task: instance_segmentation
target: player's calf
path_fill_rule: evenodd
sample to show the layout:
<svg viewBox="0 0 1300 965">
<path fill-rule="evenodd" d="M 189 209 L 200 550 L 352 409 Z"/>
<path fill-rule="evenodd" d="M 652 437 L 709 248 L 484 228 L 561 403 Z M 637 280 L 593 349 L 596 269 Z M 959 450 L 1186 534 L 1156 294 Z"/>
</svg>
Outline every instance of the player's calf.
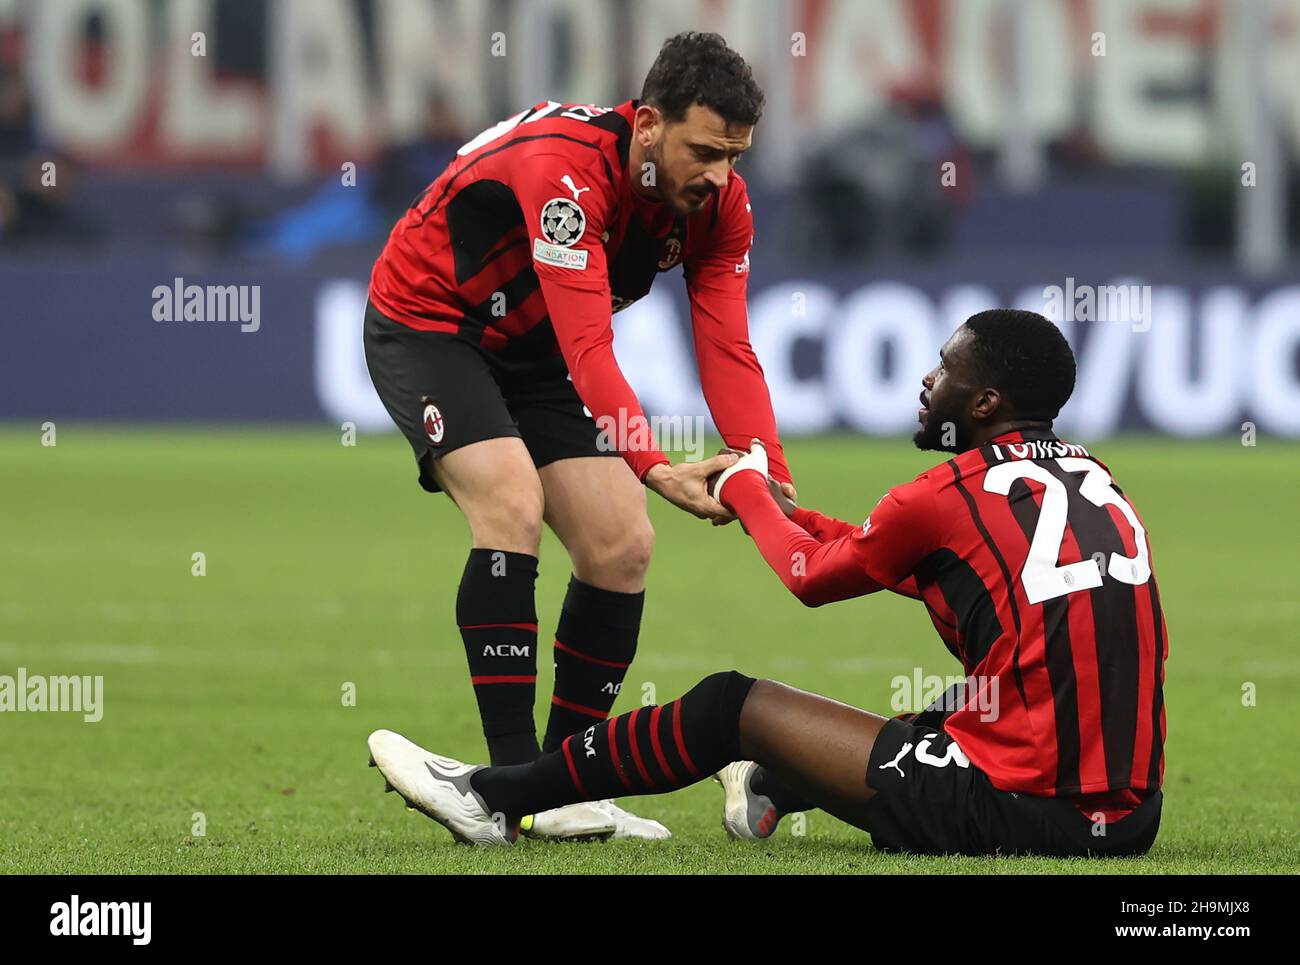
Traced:
<svg viewBox="0 0 1300 965">
<path fill-rule="evenodd" d="M 570 582 L 557 628 L 554 646 L 555 683 L 543 750 L 556 750 L 566 738 L 606 719 L 621 690 L 624 678 L 636 652 L 644 602 L 644 592 L 622 593 L 592 586 L 574 576 Z"/>
<path fill-rule="evenodd" d="M 492 763 L 511 764 L 528 762 L 538 755 L 534 709 L 537 667 L 537 622 L 534 593 L 538 562 L 535 556 L 498 550 L 471 549 L 457 594 L 456 615 Z"/>
<path fill-rule="evenodd" d="M 547 500 L 547 521 L 563 542 L 573 562 L 574 571 L 563 606 L 554 644 L 555 686 L 543 749 L 556 750 L 564 739 L 606 719 L 622 687 L 625 674 L 635 656 L 644 602 L 644 582 L 654 543 L 654 533 L 646 513 L 644 489 L 623 463 L 609 458 L 564 459 L 539 470 Z"/>
</svg>

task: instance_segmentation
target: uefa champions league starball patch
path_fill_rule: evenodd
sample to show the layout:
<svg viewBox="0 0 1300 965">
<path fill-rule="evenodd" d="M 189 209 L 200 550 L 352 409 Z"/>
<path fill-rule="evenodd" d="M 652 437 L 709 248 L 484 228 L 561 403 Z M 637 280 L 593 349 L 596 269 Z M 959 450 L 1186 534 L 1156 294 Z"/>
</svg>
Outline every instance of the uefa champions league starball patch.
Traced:
<svg viewBox="0 0 1300 965">
<path fill-rule="evenodd" d="M 557 197 L 546 203 L 541 212 L 540 225 L 543 236 L 550 243 L 561 246 L 571 246 L 579 241 L 586 229 L 586 218 L 582 208 L 574 200 Z"/>
</svg>

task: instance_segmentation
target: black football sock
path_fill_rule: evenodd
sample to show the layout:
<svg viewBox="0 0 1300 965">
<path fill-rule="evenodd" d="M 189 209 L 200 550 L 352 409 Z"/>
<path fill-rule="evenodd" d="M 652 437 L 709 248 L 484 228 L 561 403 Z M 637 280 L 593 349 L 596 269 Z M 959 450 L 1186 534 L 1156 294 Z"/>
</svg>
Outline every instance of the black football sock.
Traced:
<svg viewBox="0 0 1300 965">
<path fill-rule="evenodd" d="M 739 720 L 742 708 L 755 679 L 732 671 L 712 674 L 682 697 L 663 706 L 643 706 L 621 716 L 595 724 L 565 739 L 558 750 L 544 754 L 531 764 L 483 768 L 472 775 L 471 784 L 491 810 L 515 818 L 580 801 L 597 800 L 628 794 L 659 794 L 682 788 L 703 780 L 740 756 Z"/>
<path fill-rule="evenodd" d="M 774 775 L 759 765 L 750 777 L 750 788 L 757 794 L 768 797 L 776 809 L 784 815 L 815 809 L 815 805 L 810 804 L 785 785 Z"/>
<path fill-rule="evenodd" d="M 534 710 L 537 657 L 537 623 L 534 594 L 538 560 L 535 556 L 499 550 L 474 548 L 470 551 L 457 595 L 456 613 L 492 764 L 518 764 L 534 760 L 538 754 Z"/>
<path fill-rule="evenodd" d="M 555 674 L 554 693 L 543 747 L 544 751 L 556 750 L 564 739 L 607 717 L 621 688 L 624 676 L 635 654 L 644 601 L 644 592 L 626 593 L 605 590 L 586 583 L 573 576 L 570 581 L 558 625 L 554 650 Z"/>
</svg>

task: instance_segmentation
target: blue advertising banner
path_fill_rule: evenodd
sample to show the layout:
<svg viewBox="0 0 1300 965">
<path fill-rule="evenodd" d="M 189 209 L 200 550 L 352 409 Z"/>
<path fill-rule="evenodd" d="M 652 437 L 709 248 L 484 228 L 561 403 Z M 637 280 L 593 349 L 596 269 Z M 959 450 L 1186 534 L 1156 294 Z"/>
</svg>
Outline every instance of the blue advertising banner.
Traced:
<svg viewBox="0 0 1300 965">
<path fill-rule="evenodd" d="M 1089 440 L 1128 428 L 1192 437 L 1239 431 L 1249 421 L 1262 433 L 1300 437 L 1300 280 L 1250 285 L 1226 269 L 1206 270 L 1184 263 L 1125 274 L 1076 256 L 992 263 L 870 264 L 860 269 L 799 274 L 756 253 L 751 279 L 751 340 L 765 368 L 782 430 L 791 435 L 841 428 L 882 435 L 907 433 L 914 424 L 920 376 L 932 366 L 939 345 L 963 319 L 982 309 L 1006 304 L 1043 312 L 1061 325 L 1080 357 L 1078 386 L 1060 422 L 1062 430 Z M 121 421 L 352 421 L 361 430 L 386 431 L 390 423 L 368 380 L 360 339 L 368 261 L 344 272 L 287 265 L 138 264 L 121 258 L 58 264 L 10 256 L 0 266 L 4 326 L 4 376 L 0 383 L 0 418 L 7 420 L 94 419 Z M 649 296 L 614 317 L 617 355 L 650 413 L 708 418 L 695 371 L 684 287 L 676 271 L 659 279 Z"/>
</svg>

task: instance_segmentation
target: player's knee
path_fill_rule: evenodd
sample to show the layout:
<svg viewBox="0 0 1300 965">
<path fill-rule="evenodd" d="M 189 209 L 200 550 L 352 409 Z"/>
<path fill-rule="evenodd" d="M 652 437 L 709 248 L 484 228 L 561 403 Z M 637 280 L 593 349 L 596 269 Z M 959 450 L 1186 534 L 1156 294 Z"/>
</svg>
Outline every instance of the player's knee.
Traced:
<svg viewBox="0 0 1300 965">
<path fill-rule="evenodd" d="M 741 690 L 746 692 L 756 683 L 755 679 L 749 677 L 734 670 L 728 671 L 719 671 L 709 675 L 699 681 L 690 693 L 695 694 L 708 695 L 712 701 L 723 702 L 728 694 Z"/>
<path fill-rule="evenodd" d="M 655 540 L 653 528 L 648 519 L 644 517 L 617 533 L 576 549 L 574 556 L 575 567 L 589 579 L 603 585 L 618 586 L 641 583 L 649 567 Z"/>
<path fill-rule="evenodd" d="M 475 508 L 472 513 L 467 513 L 476 545 L 536 555 L 539 549 L 543 522 L 543 501 L 540 489 L 520 488 L 499 493 Z"/>
<path fill-rule="evenodd" d="M 728 762 L 740 758 L 739 722 L 742 709 L 751 690 L 756 683 L 755 679 L 733 670 L 711 674 L 703 679 L 681 700 L 682 712 L 707 723 L 717 736 L 721 744 L 724 757 Z"/>
<path fill-rule="evenodd" d="M 634 574 L 639 577 L 643 577 L 649 567 L 654 548 L 655 536 L 653 528 L 648 518 L 642 518 L 637 524 L 624 533 L 617 551 L 617 562 L 629 575 Z"/>
</svg>

